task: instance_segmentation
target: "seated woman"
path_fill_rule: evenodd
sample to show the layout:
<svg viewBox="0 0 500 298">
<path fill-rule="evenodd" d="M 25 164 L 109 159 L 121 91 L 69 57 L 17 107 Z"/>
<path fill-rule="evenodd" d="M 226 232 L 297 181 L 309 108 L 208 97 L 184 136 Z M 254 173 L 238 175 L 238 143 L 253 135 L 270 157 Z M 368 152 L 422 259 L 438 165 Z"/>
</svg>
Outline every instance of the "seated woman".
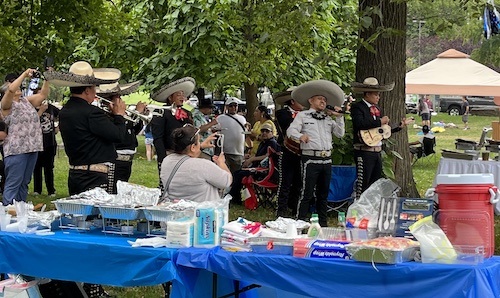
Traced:
<svg viewBox="0 0 500 298">
<path fill-rule="evenodd" d="M 423 156 L 425 152 L 426 156 L 427 155 L 434 152 L 435 140 L 435 136 L 430 133 L 430 129 L 428 125 L 425 125 L 422 127 L 423 137 L 416 141 L 412 142 L 409 143 L 410 147 L 411 159 L 412 161 L 414 159 L 415 155 L 419 158 Z M 427 140 L 432 140 L 432 144 L 431 148 L 425 148 L 425 143 L 423 143 Z"/>
<path fill-rule="evenodd" d="M 184 127 L 175 129 L 172 133 L 174 148 L 174 153 L 164 158 L 161 167 L 160 177 L 164 186 L 164 199 L 182 199 L 200 202 L 217 200 L 221 198 L 218 190 L 229 187 L 232 182 L 232 176 L 225 162 L 224 153 L 213 157 L 213 162 L 199 157 L 202 148 L 207 148 L 211 146 L 210 142 L 215 139 L 213 135 L 209 136 L 203 143 L 200 143 L 199 129 L 187 123 Z"/>
<path fill-rule="evenodd" d="M 265 122 L 261 127 L 261 137 L 262 139 L 257 149 L 257 153 L 251 157 L 247 156 L 242 166 L 243 168 L 250 167 L 258 167 L 260 162 L 264 160 L 267 157 L 268 147 L 272 148 L 276 151 L 280 151 L 280 148 L 273 134 L 273 129 L 271 125 Z M 235 172 L 234 175 L 233 184 L 229 193 L 233 198 L 231 202 L 237 204 L 242 205 L 241 196 L 240 192 L 243 186 L 242 179 L 247 176 L 251 175 L 252 171 L 243 169 Z"/>
</svg>

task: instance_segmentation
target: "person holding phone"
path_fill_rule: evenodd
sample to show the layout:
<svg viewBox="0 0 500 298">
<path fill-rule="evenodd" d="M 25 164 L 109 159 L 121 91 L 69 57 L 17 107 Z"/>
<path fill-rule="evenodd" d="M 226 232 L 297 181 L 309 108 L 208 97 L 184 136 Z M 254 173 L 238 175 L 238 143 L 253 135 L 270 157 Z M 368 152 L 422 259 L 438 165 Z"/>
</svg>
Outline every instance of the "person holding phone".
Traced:
<svg viewBox="0 0 500 298">
<path fill-rule="evenodd" d="M 210 135 L 204 142 L 200 142 L 200 130 L 189 124 L 187 124 L 182 127 L 175 129 L 172 133 L 173 148 L 174 152 L 165 157 L 161 165 L 161 169 L 160 176 L 164 190 L 163 200 L 177 200 L 184 199 L 198 202 L 213 201 L 220 199 L 219 189 L 228 188 L 232 182 L 232 176 L 225 162 L 224 153 L 213 157 L 213 162 L 202 158 L 198 158 L 201 153 L 202 148 L 213 147 L 211 142 L 214 138 L 214 134 Z"/>
</svg>

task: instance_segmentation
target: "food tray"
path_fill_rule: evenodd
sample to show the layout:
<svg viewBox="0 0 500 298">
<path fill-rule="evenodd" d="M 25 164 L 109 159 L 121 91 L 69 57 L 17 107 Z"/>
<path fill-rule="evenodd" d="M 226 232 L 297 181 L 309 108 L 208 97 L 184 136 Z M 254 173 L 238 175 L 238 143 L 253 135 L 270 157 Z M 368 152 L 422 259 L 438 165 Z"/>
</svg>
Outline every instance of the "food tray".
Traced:
<svg viewBox="0 0 500 298">
<path fill-rule="evenodd" d="M 376 248 L 364 248 L 353 246 L 348 245 L 346 248 L 351 258 L 357 261 L 378 263 L 393 264 L 411 261 L 413 261 L 416 253 L 418 251 L 418 247 L 413 247 L 407 248 L 403 250 L 392 250 Z"/>
<path fill-rule="evenodd" d="M 273 237 L 256 237 L 249 239 L 249 243 L 253 252 L 263 254 L 274 254 L 289 255 L 293 255 L 293 249 L 294 239 L 279 238 Z"/>
<path fill-rule="evenodd" d="M 190 209 L 180 211 L 178 210 L 169 210 L 151 207 L 143 208 L 144 216 L 146 220 L 151 221 L 156 221 L 160 222 L 173 221 L 183 218 L 189 217 L 190 218 L 194 217 L 194 210 Z"/>
<path fill-rule="evenodd" d="M 136 208 L 130 208 L 114 206 L 99 206 L 100 213 L 103 218 L 113 219 L 126 220 L 134 220 L 143 218 L 143 216 L 142 209 Z"/>
<path fill-rule="evenodd" d="M 58 200 L 60 201 L 55 201 L 53 202 L 55 205 L 58 211 L 62 214 L 72 214 L 88 216 L 89 215 L 96 215 L 99 213 L 99 209 L 93 205 L 91 205 L 66 201 Z"/>
</svg>

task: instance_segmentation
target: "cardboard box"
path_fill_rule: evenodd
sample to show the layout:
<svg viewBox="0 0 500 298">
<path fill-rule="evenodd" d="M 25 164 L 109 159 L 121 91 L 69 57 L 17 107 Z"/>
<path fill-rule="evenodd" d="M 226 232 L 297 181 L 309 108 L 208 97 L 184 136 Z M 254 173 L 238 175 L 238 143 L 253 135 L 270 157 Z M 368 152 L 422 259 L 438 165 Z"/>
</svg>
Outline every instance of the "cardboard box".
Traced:
<svg viewBox="0 0 500 298">
<path fill-rule="evenodd" d="M 432 214 L 433 212 L 434 201 L 432 199 L 412 198 L 400 198 L 399 200 L 398 217 L 395 234 L 396 237 L 404 237 L 416 240 L 410 232 L 407 228 L 417 221 Z"/>
</svg>

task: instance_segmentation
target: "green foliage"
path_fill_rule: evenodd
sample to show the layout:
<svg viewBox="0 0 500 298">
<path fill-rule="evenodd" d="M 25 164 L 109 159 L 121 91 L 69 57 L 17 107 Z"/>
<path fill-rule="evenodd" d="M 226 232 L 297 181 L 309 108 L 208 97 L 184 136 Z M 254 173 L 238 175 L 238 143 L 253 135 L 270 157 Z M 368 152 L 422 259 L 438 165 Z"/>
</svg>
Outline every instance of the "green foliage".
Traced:
<svg viewBox="0 0 500 298">
<path fill-rule="evenodd" d="M 350 116 L 346 114 L 345 121 L 345 133 L 344 137 L 340 138 L 333 136 L 333 142 L 332 163 L 335 165 L 351 165 L 355 164 L 353 146 L 353 139 L 352 120 Z"/>
<path fill-rule="evenodd" d="M 2 17 L 0 24 L 0 73 L 15 71 L 21 71 L 29 67 L 41 67 L 45 55 L 54 57 L 56 65 L 71 64 L 76 59 L 84 59 L 96 64 L 100 64 L 108 54 L 105 49 L 123 39 L 124 32 L 129 29 L 126 24 L 130 18 L 120 12 L 110 1 L 100 0 L 71 1 L 59 0 L 46 1 L 42 0 L 22 1 L 12 0 L 5 0 L 0 3 L 0 13 Z M 106 66 L 117 61 L 109 59 L 105 61 Z"/>
</svg>

